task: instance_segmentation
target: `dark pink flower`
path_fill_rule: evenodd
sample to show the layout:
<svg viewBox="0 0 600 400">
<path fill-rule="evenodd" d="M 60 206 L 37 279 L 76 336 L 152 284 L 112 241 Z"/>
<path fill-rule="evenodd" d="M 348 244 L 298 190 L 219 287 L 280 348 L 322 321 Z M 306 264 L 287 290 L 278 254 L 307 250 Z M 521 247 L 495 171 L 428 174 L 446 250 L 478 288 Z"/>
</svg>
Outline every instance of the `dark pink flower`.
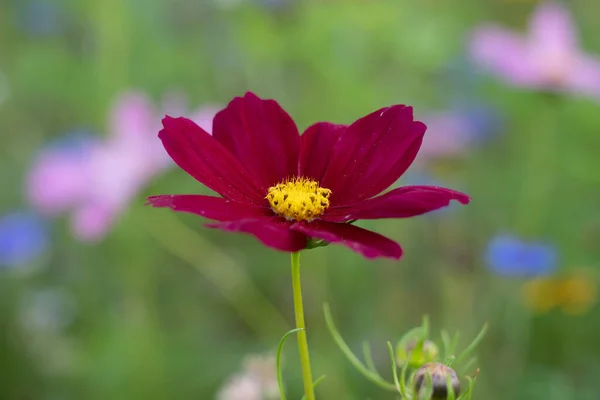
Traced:
<svg viewBox="0 0 600 400">
<path fill-rule="evenodd" d="M 167 152 L 180 167 L 197 180 L 218 193 L 221 197 L 198 195 L 165 195 L 150 197 L 147 204 L 200 215 L 215 221 L 209 227 L 252 234 L 266 245 L 282 251 L 293 252 L 312 246 L 315 240 L 342 244 L 368 258 L 384 257 L 399 258 L 403 252 L 397 243 L 379 234 L 353 225 L 353 221 L 361 219 L 406 218 L 426 213 L 448 205 L 453 199 L 467 205 L 469 197 L 463 193 L 435 186 L 408 186 L 395 189 L 375 197 L 395 183 L 412 163 L 421 145 L 426 126 L 413 118 L 412 107 L 396 105 L 378 110 L 358 120 L 349 126 L 320 122 L 310 126 L 301 136 L 291 117 L 273 100 L 262 100 L 250 92 L 243 97 L 236 98 L 213 118 L 213 136 L 186 118 L 165 117 L 159 136 Z"/>
<path fill-rule="evenodd" d="M 539 6 L 530 20 L 528 36 L 522 36 L 507 29 L 494 25 L 485 25 L 475 30 L 470 45 L 470 54 L 477 63 L 510 84 L 537 89 L 563 91 L 600 99 L 600 59 L 586 54 L 579 48 L 576 27 L 567 7 L 555 2 L 546 2 Z"/>
</svg>

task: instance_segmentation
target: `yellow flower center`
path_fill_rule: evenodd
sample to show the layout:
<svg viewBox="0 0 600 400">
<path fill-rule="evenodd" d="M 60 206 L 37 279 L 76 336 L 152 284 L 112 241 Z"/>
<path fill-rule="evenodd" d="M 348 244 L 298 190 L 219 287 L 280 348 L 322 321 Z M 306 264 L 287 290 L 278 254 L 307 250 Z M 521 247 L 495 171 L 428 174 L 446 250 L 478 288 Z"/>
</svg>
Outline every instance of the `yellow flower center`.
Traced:
<svg viewBox="0 0 600 400">
<path fill-rule="evenodd" d="M 266 197 L 275 213 L 290 220 L 304 221 L 310 221 L 322 215 L 329 205 L 329 198 L 331 194 L 331 190 L 326 188 L 321 188 L 317 181 L 302 177 L 295 177 L 284 181 L 268 189 L 268 193 Z"/>
</svg>

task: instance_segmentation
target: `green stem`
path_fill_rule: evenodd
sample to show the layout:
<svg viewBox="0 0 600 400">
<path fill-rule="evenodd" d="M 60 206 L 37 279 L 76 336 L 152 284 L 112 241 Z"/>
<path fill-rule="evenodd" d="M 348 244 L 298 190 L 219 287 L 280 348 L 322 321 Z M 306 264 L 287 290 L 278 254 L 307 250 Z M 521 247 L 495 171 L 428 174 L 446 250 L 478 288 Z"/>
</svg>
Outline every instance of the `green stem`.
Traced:
<svg viewBox="0 0 600 400">
<path fill-rule="evenodd" d="M 303 329 L 298 332 L 298 345 L 300 357 L 305 396 L 306 400 L 315 400 L 314 389 L 309 354 L 305 324 L 301 289 L 300 268 L 300 253 L 296 252 L 291 254 L 292 280 L 296 325 L 296 329 Z"/>
</svg>

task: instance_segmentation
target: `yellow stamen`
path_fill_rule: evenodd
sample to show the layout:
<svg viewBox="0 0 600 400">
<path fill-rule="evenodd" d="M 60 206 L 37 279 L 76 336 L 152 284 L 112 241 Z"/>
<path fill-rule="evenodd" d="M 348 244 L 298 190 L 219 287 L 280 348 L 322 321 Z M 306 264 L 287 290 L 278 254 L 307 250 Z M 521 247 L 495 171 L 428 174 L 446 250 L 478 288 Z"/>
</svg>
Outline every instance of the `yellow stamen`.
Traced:
<svg viewBox="0 0 600 400">
<path fill-rule="evenodd" d="M 268 193 L 266 197 L 270 204 L 274 212 L 290 220 L 304 221 L 310 221 L 322 215 L 329 205 L 329 198 L 331 194 L 331 190 L 319 186 L 318 182 L 304 177 L 295 177 L 284 181 L 268 189 Z"/>
</svg>

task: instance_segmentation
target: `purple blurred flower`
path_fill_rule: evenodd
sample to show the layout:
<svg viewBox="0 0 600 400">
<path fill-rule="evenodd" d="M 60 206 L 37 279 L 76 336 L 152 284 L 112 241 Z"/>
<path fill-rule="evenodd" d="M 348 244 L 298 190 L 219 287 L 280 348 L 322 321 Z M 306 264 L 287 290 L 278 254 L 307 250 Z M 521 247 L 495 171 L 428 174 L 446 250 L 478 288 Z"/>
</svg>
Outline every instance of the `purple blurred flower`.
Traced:
<svg viewBox="0 0 600 400">
<path fill-rule="evenodd" d="M 44 223 L 39 217 L 32 213 L 26 212 L 14 212 L 0 216 L 0 267 L 14 268 L 23 266 L 33 261 L 43 253 L 48 248 L 48 237 L 46 227 Z"/>
<path fill-rule="evenodd" d="M 453 157 L 463 155 L 469 145 L 470 137 L 468 133 L 469 129 L 467 121 L 463 116 L 451 111 L 435 113 L 423 117 L 423 121 L 427 126 L 427 132 L 424 136 L 421 148 L 415 162 L 426 162 L 435 159 Z"/>
<path fill-rule="evenodd" d="M 422 118 L 428 128 L 416 161 L 419 165 L 436 159 L 451 158 L 463 156 L 470 147 L 477 142 L 483 141 L 499 130 L 501 124 L 500 118 L 494 110 L 482 105 L 473 105 L 463 104 L 452 110 L 434 113 Z"/>
<path fill-rule="evenodd" d="M 540 241 L 530 242 L 526 242 L 515 236 L 506 234 L 495 236 L 489 243 L 485 255 L 488 266 L 498 275 L 528 277 L 547 275 L 551 273 L 556 269 L 558 261 L 558 253 L 555 247 L 549 244 Z"/>
<path fill-rule="evenodd" d="M 143 187 L 153 178 L 173 164 L 156 138 L 156 133 L 160 128 L 160 120 L 166 112 L 185 113 L 184 105 L 180 98 L 170 98 L 163 106 L 163 112 L 158 113 L 144 93 L 128 92 L 118 97 L 110 114 L 108 137 L 102 141 L 86 141 L 76 145 L 52 147 L 45 149 L 35 162 L 30 172 L 28 182 L 28 197 L 31 204 L 43 214 L 54 216 L 70 210 L 72 232 L 79 240 L 92 241 L 102 238 L 107 232 L 116 218 Z M 217 110 L 213 107 L 205 107 L 192 114 L 195 122 L 210 131 L 213 117 Z"/>
<path fill-rule="evenodd" d="M 530 20 L 528 36 L 522 37 L 507 29 L 494 25 L 485 25 L 475 30 L 470 45 L 470 53 L 474 60 L 483 67 L 512 85 L 534 88 L 540 90 L 552 90 L 568 92 L 600 99 L 600 59 L 585 54 L 578 46 L 577 32 L 569 11 L 560 3 L 548 2 L 539 6 Z"/>
</svg>

